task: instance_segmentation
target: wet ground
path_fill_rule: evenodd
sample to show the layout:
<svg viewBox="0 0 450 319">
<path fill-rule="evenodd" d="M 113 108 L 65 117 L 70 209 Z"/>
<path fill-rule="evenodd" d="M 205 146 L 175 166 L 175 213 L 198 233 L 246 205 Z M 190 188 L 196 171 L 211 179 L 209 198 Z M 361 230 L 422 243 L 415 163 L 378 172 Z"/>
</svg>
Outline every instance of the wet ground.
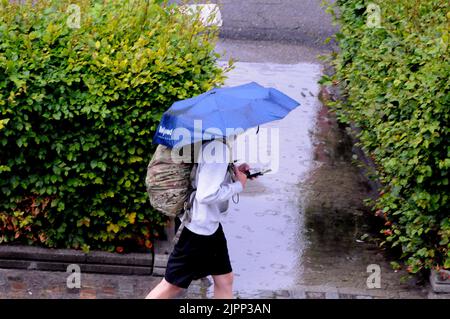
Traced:
<svg viewBox="0 0 450 319">
<path fill-rule="evenodd" d="M 305 179 L 313 164 L 313 147 L 311 135 L 319 105 L 318 99 L 319 87 L 317 83 L 322 68 L 316 64 L 302 63 L 293 65 L 266 63 L 257 63 L 239 62 L 231 73 L 226 84 L 230 86 L 255 81 L 262 85 L 275 87 L 300 102 L 301 106 L 290 113 L 285 119 L 261 126 L 260 131 L 276 129 L 279 135 L 268 145 L 258 145 L 258 151 L 265 147 L 265 153 L 271 152 L 271 161 L 273 172 L 248 183 L 247 189 L 241 194 L 239 203 L 230 205 L 229 213 L 224 223 L 224 228 L 228 238 L 231 261 L 235 270 L 236 282 L 235 288 L 237 295 L 244 297 L 248 295 L 256 294 L 259 290 L 274 290 L 292 287 L 302 271 L 299 258 L 305 248 L 304 234 L 302 225 L 304 217 L 301 213 L 301 194 L 298 187 L 300 181 Z M 252 165 L 263 164 L 244 158 L 238 158 Z M 247 135 L 254 136 L 256 132 L 250 131 Z"/>
<path fill-rule="evenodd" d="M 444 298 L 449 296 L 430 294 L 428 287 L 413 279 L 401 280 L 405 273 L 393 271 L 389 265 L 389 256 L 378 248 L 371 233 L 372 218 L 362 202 L 371 194 L 368 183 L 352 160 L 352 146 L 349 140 L 334 118 L 319 100 L 319 86 L 317 82 L 322 72 L 322 65 L 313 59 L 305 63 L 299 55 L 295 61 L 296 46 L 286 46 L 276 60 L 270 48 L 277 44 L 264 42 L 250 43 L 240 41 L 232 46 L 244 46 L 241 61 L 229 75 L 227 86 L 256 81 L 263 85 L 276 87 L 300 102 L 300 106 L 289 114 L 285 119 L 262 126 L 259 135 L 266 130 L 278 131 L 278 138 L 259 145 L 260 155 L 269 155 L 274 173 L 249 182 L 246 191 L 242 193 L 238 204 L 230 203 L 230 209 L 223 226 L 228 240 L 230 256 L 235 274 L 235 297 L 242 298 Z M 82 288 L 77 290 L 66 289 L 66 273 L 19 270 L 0 270 L 0 298 L 143 298 L 162 278 L 150 277 L 84 274 L 82 278 Z M 194 283 L 182 298 L 207 298 L 213 296 L 209 278 Z M 367 282 L 369 265 L 378 265 L 381 272 L 380 288 L 368 289 Z M 256 46 L 262 49 L 253 62 L 247 62 L 252 60 L 251 48 Z M 283 56 L 289 57 L 289 63 L 281 63 Z M 256 131 L 249 131 L 247 136 L 254 136 Z M 227 41 L 223 46 L 229 47 L 231 41 Z M 245 135 L 239 140 L 245 141 Z M 235 53 L 240 58 L 238 49 Z"/>
<path fill-rule="evenodd" d="M 229 38 L 218 42 L 217 50 L 240 61 L 230 75 L 226 85 L 236 85 L 252 81 L 277 88 L 299 101 L 301 105 L 283 120 L 265 125 L 261 129 L 279 129 L 279 143 L 264 145 L 262 154 L 277 155 L 271 164 L 276 172 L 248 182 L 248 188 L 241 196 L 238 204 L 231 204 L 224 226 L 235 276 L 235 297 L 242 298 L 431 298 L 446 297 L 429 293 L 428 287 L 413 279 L 400 280 L 406 273 L 393 271 L 389 265 L 389 256 L 377 247 L 375 237 L 371 232 L 373 220 L 362 201 L 371 194 L 368 184 L 352 161 L 352 146 L 343 131 L 319 100 L 319 86 L 317 82 L 322 73 L 322 66 L 317 56 L 328 52 L 329 48 L 321 45 L 325 37 L 333 33 L 333 28 L 316 1 L 277 0 L 271 1 L 255 0 L 238 3 L 230 0 L 222 2 L 226 7 L 223 13 L 225 33 Z M 66 287 L 67 273 L 0 269 L 0 298 L 143 298 L 161 279 L 155 277 L 123 276 L 82 274 L 82 289 L 69 291 Z M 190 298 L 211 298 L 212 290 L 208 278 L 194 283 L 183 297 Z M 367 282 L 369 265 L 379 265 L 381 288 L 368 289 Z M 251 41 L 257 39 L 283 40 L 285 42 Z"/>
<path fill-rule="evenodd" d="M 306 248 L 301 256 L 303 272 L 302 277 L 297 279 L 296 285 L 321 286 L 343 292 L 357 291 L 368 296 L 381 296 L 385 298 L 425 298 L 427 290 L 420 278 L 410 277 L 403 271 L 394 271 L 390 266 L 391 256 L 379 247 L 380 240 L 377 233 L 379 222 L 364 203 L 365 199 L 372 197 L 374 193 L 354 158 L 352 143 L 344 129 L 338 125 L 334 116 L 322 105 L 318 114 L 313 138 L 314 148 L 314 165 L 309 174 L 307 179 L 299 184 L 302 196 L 301 209 L 304 216 L 304 227 L 306 243 Z M 380 268 L 380 288 L 369 289 L 367 282 L 369 276 L 368 269 L 374 265 Z"/>
</svg>

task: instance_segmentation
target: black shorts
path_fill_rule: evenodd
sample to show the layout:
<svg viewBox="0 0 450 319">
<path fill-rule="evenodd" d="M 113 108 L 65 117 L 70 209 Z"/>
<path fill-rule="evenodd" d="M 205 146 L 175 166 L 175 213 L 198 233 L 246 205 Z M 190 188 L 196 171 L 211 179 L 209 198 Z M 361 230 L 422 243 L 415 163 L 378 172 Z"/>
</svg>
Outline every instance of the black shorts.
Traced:
<svg viewBox="0 0 450 319">
<path fill-rule="evenodd" d="M 181 288 L 187 289 L 192 281 L 211 275 L 222 275 L 232 272 L 231 264 L 229 258 L 226 239 L 223 231 L 222 224 L 214 234 L 207 236 L 195 234 L 185 227 L 182 232 L 178 241 L 169 257 L 165 275 L 165 280 L 170 283 Z"/>
</svg>

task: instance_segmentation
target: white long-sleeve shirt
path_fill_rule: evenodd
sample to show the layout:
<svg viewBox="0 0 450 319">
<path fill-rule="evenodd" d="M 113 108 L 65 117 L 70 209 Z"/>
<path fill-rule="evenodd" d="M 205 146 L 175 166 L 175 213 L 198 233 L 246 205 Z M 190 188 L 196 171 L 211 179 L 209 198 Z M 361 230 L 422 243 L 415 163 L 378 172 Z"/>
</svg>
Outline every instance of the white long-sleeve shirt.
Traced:
<svg viewBox="0 0 450 319">
<path fill-rule="evenodd" d="M 244 189 L 240 181 L 234 182 L 231 177 L 228 171 L 228 165 L 230 157 L 230 149 L 226 145 L 219 141 L 213 141 L 202 146 L 202 151 L 199 155 L 197 171 L 192 182 L 193 186 L 196 190 L 191 214 L 191 222 L 186 222 L 185 226 L 191 231 L 200 235 L 212 235 L 218 228 L 224 214 L 228 208 L 229 201 L 235 194 L 239 193 Z M 215 149 L 215 154 L 211 150 Z"/>
</svg>

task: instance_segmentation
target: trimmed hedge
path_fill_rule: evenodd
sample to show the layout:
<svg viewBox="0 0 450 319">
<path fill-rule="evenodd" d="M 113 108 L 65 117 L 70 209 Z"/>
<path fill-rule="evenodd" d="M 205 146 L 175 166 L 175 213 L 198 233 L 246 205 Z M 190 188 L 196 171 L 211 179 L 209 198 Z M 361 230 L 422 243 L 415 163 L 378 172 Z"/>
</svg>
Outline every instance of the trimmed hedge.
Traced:
<svg viewBox="0 0 450 319">
<path fill-rule="evenodd" d="M 160 5 L 161 1 L 132 0 L 76 1 L 81 13 L 80 27 L 76 28 L 76 11 L 68 7 L 72 1 L 50 0 L 30 1 L 22 6 L 2 0 L 0 5 L 0 123 L 3 128 L 0 132 L 0 243 L 16 242 L 53 247 L 113 250 L 120 251 L 142 247 L 151 248 L 153 236 L 166 220 L 151 209 L 144 184 L 147 164 L 154 150 L 151 144 L 152 137 L 162 114 L 174 101 L 194 96 L 223 83 L 225 71 L 215 64 L 220 55 L 213 53 L 218 29 L 204 27 L 199 18 L 185 15 L 176 10 L 176 5 Z"/>
<path fill-rule="evenodd" d="M 383 185 L 379 198 L 373 203 L 377 215 L 384 217 L 386 224 L 382 232 L 386 237 L 385 243 L 392 247 L 399 247 L 410 271 L 414 273 L 422 269 L 441 268 L 450 269 L 450 202 L 449 198 L 450 136 L 449 122 L 450 114 L 450 66 L 449 43 L 450 10 L 448 0 L 434 0 L 424 1 L 406 0 L 392 1 L 338 0 L 336 4 L 339 12 L 337 19 L 342 29 L 336 36 L 341 51 L 332 59 L 337 72 L 333 78 L 324 77 L 323 82 L 332 82 L 341 86 L 345 99 L 333 104 L 341 122 L 354 123 L 359 129 L 360 145 L 377 165 L 377 176 Z M 380 25 L 373 27 L 377 20 L 372 18 L 377 10 L 367 11 L 369 2 L 376 4 L 380 10 Z"/>
</svg>

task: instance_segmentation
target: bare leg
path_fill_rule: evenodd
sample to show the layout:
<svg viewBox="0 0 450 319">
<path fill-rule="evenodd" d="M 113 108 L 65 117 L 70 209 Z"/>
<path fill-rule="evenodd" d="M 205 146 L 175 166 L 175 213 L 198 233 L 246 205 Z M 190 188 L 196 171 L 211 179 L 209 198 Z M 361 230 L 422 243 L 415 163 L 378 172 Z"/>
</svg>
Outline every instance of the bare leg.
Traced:
<svg viewBox="0 0 450 319">
<path fill-rule="evenodd" d="M 217 299 L 232 299 L 233 297 L 232 289 L 233 285 L 233 273 L 231 272 L 227 274 L 212 276 L 214 281 L 214 298 Z"/>
<path fill-rule="evenodd" d="M 180 293 L 184 290 L 183 289 L 168 282 L 164 279 L 146 296 L 145 300 L 146 299 L 169 299 L 174 298 Z"/>
</svg>

